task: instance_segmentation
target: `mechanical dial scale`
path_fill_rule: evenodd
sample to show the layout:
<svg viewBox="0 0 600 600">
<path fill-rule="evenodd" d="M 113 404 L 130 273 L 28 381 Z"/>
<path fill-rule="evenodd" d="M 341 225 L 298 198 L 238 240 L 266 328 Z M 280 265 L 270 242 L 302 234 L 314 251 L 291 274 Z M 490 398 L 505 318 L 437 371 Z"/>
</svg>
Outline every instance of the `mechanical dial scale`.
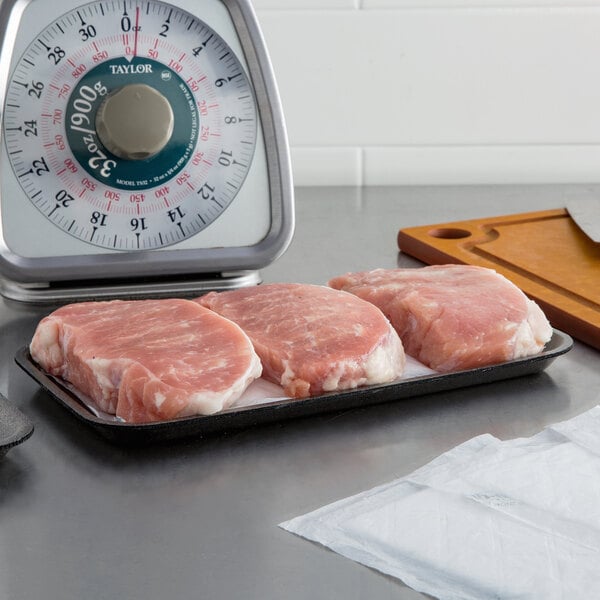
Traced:
<svg viewBox="0 0 600 600">
<path fill-rule="evenodd" d="M 256 283 L 259 279 L 257 270 L 278 257 L 288 245 L 293 232 L 293 196 L 288 146 L 279 99 L 268 54 L 249 0 L 97 0 L 86 3 L 74 0 L 0 0 L 0 85 L 2 117 L 0 160 L 0 269 L 5 297 L 26 301 L 196 291 Z"/>
</svg>

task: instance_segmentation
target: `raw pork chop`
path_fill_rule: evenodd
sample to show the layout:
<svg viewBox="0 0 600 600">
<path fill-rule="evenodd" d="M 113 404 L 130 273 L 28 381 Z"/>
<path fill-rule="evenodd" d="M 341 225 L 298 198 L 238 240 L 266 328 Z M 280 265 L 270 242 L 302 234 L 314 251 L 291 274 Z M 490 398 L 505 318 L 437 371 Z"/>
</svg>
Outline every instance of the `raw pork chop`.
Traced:
<svg viewBox="0 0 600 600">
<path fill-rule="evenodd" d="M 238 326 L 189 300 L 155 300 L 95 302 L 66 305 L 40 321 L 30 345 L 31 357 L 47 372 L 69 382 L 92 399 L 101 410 L 121 417 L 128 422 L 148 422 L 198 414 L 211 414 L 228 406 L 238 398 L 250 382 L 261 375 L 260 361 L 247 337 Z"/>
<path fill-rule="evenodd" d="M 321 393 L 392 381 L 400 376 L 404 368 L 405 358 L 400 339 L 387 320 L 377 308 L 351 295 L 322 286 L 298 284 L 272 284 L 218 293 L 210 293 L 198 299 L 200 303 L 237 323 L 250 337 L 263 365 L 263 376 L 281 385 L 290 397 L 304 397 Z"/>
<path fill-rule="evenodd" d="M 491 269 L 473 266 L 451 265 L 439 265 L 415 269 L 378 269 L 370 272 L 350 273 L 333 279 L 328 283 L 332 288 L 345 290 L 378 306 L 389 319 L 402 339 L 406 352 L 431 368 L 444 372 L 488 365 L 538 353 L 551 338 L 552 330 L 541 309 L 508 280 Z"/>
</svg>

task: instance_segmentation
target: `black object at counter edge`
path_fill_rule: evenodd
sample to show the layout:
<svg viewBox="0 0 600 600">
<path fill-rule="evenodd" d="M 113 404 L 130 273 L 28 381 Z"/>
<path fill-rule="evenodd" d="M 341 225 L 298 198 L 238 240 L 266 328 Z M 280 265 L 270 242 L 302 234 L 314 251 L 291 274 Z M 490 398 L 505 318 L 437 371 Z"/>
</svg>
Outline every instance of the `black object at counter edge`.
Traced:
<svg viewBox="0 0 600 600">
<path fill-rule="evenodd" d="M 27 416 L 25 415 L 2 395 L 0 393 L 0 457 L 3 457 L 9 450 L 25 441 L 33 434 L 34 426 Z"/>
</svg>

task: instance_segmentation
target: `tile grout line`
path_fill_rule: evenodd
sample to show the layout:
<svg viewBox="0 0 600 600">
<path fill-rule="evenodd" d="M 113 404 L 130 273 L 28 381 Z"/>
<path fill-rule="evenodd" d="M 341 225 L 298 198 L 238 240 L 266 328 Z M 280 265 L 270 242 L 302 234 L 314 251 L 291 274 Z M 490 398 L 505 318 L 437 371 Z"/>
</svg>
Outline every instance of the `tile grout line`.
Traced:
<svg viewBox="0 0 600 600">
<path fill-rule="evenodd" d="M 254 8 L 259 12 L 284 13 L 293 11 L 314 12 L 335 10 L 341 12 L 347 11 L 384 12 L 423 10 L 431 11 L 448 10 L 479 10 L 483 11 L 492 10 L 514 10 L 525 11 L 551 9 L 556 11 L 569 10 L 598 9 L 600 5 L 597 1 L 568 3 L 558 0 L 548 0 L 536 3 L 515 4 L 509 1 L 505 2 L 499 0 L 483 5 L 479 1 L 475 0 L 464 2 L 435 2 L 429 3 L 409 2 L 395 6 L 381 5 L 368 6 L 368 0 L 352 0 L 352 4 L 344 7 L 311 7 L 307 8 L 303 6 L 281 7 L 267 6 L 263 7 L 259 5 Z"/>
<path fill-rule="evenodd" d="M 359 185 L 361 186 L 365 184 L 366 177 L 365 170 L 365 148 L 359 145 L 358 152 L 358 167 Z"/>
</svg>

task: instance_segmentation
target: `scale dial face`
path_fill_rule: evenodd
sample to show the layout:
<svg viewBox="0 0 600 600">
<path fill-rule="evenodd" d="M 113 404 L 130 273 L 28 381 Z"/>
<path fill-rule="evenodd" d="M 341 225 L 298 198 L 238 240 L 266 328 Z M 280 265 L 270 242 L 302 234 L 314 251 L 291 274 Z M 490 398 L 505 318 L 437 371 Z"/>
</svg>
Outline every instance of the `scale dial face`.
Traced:
<svg viewBox="0 0 600 600">
<path fill-rule="evenodd" d="M 227 210 L 242 187 L 252 164 L 259 134 L 256 98 L 244 67 L 228 43 L 208 23 L 177 6 L 155 0 L 97 0 L 68 11 L 37 33 L 31 32 L 32 41 L 17 61 L 9 79 L 5 96 L 3 130 L 8 160 L 25 196 L 45 218 L 64 233 L 92 246 L 119 251 L 158 249 L 185 241 L 209 226 Z"/>
</svg>

